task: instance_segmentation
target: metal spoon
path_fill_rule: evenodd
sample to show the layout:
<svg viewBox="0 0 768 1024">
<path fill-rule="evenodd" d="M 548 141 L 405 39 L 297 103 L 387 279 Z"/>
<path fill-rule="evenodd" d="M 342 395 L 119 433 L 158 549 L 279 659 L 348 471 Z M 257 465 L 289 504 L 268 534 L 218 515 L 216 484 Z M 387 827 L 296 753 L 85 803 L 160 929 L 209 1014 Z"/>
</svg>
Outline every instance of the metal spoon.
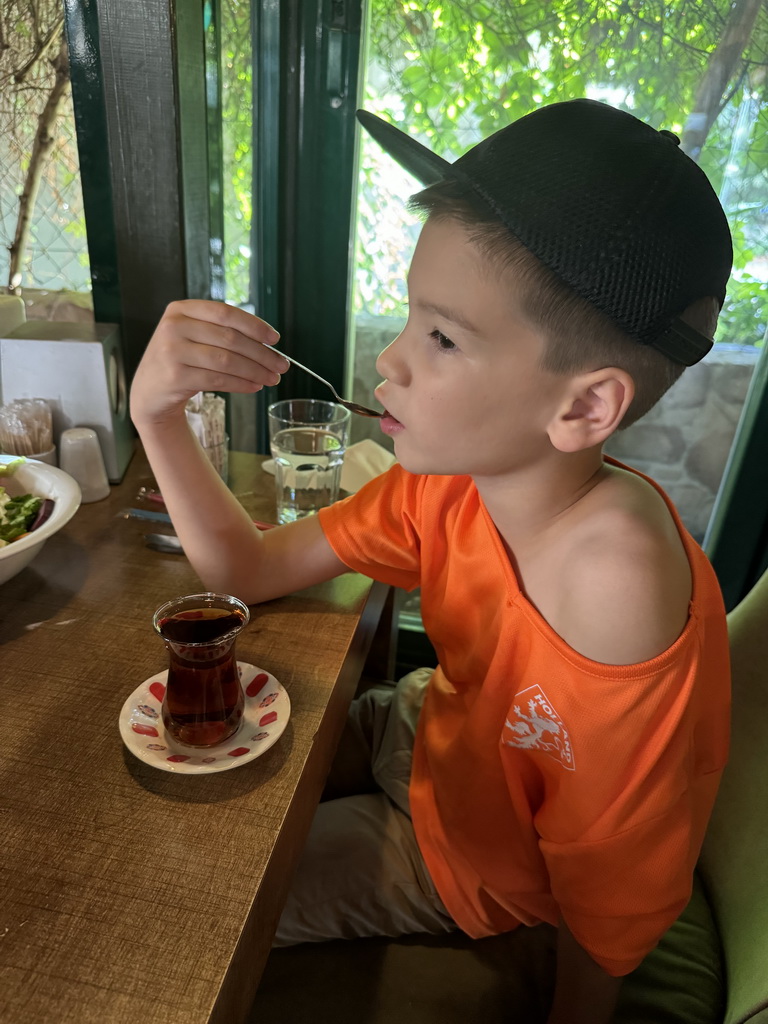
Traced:
<svg viewBox="0 0 768 1024">
<path fill-rule="evenodd" d="M 275 348 L 273 351 L 278 352 L 290 363 L 309 374 L 328 387 L 334 396 L 338 403 L 353 412 L 363 416 L 377 418 L 383 417 L 384 413 L 372 410 L 360 404 L 350 401 L 341 398 L 331 384 L 326 380 L 313 371 L 285 353 L 281 350 Z"/>
</svg>

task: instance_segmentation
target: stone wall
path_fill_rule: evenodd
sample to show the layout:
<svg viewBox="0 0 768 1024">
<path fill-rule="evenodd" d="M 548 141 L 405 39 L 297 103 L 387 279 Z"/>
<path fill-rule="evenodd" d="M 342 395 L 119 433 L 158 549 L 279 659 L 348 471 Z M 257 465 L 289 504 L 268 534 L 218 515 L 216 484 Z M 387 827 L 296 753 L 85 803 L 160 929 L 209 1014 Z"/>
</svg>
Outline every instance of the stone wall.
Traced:
<svg viewBox="0 0 768 1024">
<path fill-rule="evenodd" d="M 675 503 L 685 524 L 697 540 L 703 540 L 760 349 L 744 346 L 716 345 L 702 362 L 686 369 L 681 378 L 642 420 L 611 438 L 606 447 L 608 454 L 632 465 L 655 479 L 667 492 Z"/>
<path fill-rule="evenodd" d="M 722 344 L 716 346 L 702 362 L 686 370 L 678 382 L 642 420 L 611 438 L 605 449 L 608 454 L 639 469 L 660 483 L 675 503 L 685 524 L 698 541 L 703 539 L 759 352 L 756 348 Z M 354 399 L 365 404 L 371 402 L 371 392 L 378 382 L 374 364 L 376 356 L 402 329 L 403 320 L 391 318 L 359 318 L 356 324 Z M 382 435 L 375 421 L 356 421 L 356 441 L 368 436 L 391 449 L 391 442 Z"/>
</svg>

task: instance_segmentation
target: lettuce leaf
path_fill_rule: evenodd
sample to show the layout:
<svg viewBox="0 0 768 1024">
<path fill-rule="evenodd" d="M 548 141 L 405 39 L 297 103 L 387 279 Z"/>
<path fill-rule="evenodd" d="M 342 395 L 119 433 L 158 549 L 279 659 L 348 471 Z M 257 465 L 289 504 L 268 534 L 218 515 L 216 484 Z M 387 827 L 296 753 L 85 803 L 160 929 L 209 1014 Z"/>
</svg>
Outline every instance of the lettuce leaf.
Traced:
<svg viewBox="0 0 768 1024">
<path fill-rule="evenodd" d="M 10 542 L 26 532 L 32 524 L 42 503 L 43 499 L 29 494 L 25 494 L 8 500 L 0 506 L 0 540 Z"/>
<path fill-rule="evenodd" d="M 23 456 L 8 463 L 0 463 L 0 476 L 8 476 L 13 475 L 18 467 L 24 464 L 26 460 Z"/>
</svg>

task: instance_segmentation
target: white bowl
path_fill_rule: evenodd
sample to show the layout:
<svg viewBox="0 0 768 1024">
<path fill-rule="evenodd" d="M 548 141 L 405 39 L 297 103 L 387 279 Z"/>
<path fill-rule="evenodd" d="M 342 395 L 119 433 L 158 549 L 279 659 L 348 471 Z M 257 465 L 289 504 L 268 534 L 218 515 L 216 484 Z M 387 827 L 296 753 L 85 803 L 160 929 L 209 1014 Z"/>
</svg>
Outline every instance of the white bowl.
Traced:
<svg viewBox="0 0 768 1024">
<path fill-rule="evenodd" d="M 30 493 L 39 497 L 53 499 L 55 504 L 49 519 L 32 533 L 0 548 L 0 584 L 4 583 L 23 569 L 42 549 L 46 540 L 67 523 L 79 508 L 81 501 L 81 492 L 77 483 L 70 475 L 59 469 L 35 460 L 27 460 L 10 476 L 0 476 L 0 485 L 12 496 Z M 0 465 L 15 461 L 16 456 L 0 454 Z"/>
</svg>

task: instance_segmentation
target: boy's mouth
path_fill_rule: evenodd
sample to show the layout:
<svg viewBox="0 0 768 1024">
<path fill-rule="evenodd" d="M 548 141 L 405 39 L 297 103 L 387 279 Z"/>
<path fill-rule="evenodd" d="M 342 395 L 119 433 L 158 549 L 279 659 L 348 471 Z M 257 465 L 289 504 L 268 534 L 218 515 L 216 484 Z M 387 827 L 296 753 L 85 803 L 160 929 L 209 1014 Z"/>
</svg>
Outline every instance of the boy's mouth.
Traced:
<svg viewBox="0 0 768 1024">
<path fill-rule="evenodd" d="M 390 435 L 398 433 L 400 430 L 404 429 L 403 424 L 392 415 L 386 408 L 383 414 L 379 421 L 383 433 Z"/>
</svg>

